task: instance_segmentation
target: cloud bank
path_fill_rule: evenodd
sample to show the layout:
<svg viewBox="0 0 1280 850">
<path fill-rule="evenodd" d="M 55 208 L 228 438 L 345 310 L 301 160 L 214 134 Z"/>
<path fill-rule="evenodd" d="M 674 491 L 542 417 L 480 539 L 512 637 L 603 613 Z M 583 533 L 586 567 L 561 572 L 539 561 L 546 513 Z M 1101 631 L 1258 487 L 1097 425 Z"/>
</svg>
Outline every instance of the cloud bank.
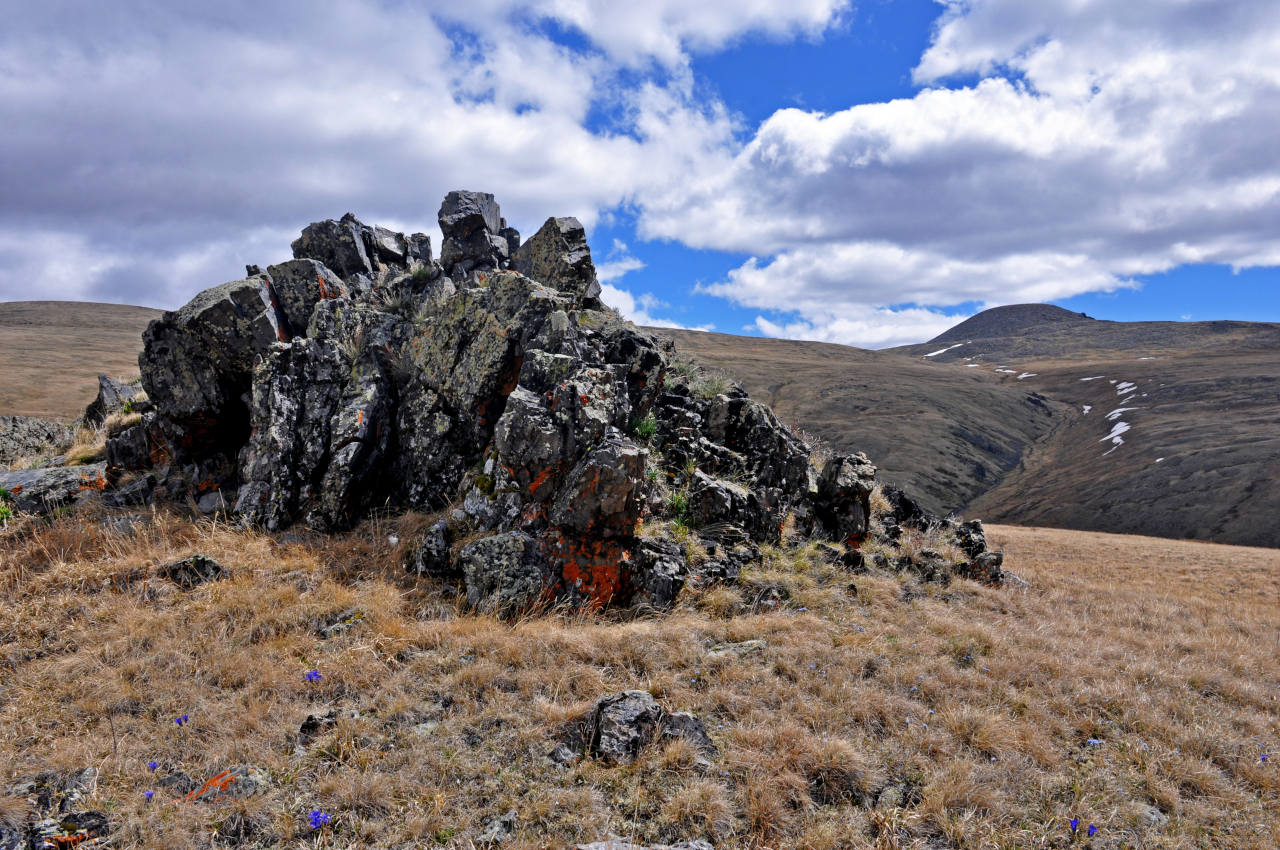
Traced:
<svg viewBox="0 0 1280 850">
<path fill-rule="evenodd" d="M 920 341 L 980 306 L 1052 299 L 1134 285 L 1133 278 L 1190 263 L 1224 263 L 1238 268 L 1280 265 L 1280 161 L 1272 151 L 1280 117 L 1280 6 L 1243 0 L 1137 0 L 1123 4 L 1090 0 L 948 0 L 913 74 L 921 90 L 910 98 L 821 113 L 782 108 L 757 127 L 746 127 L 695 80 L 691 55 L 725 49 L 751 33 L 782 40 L 822 38 L 850 12 L 841 0 L 754 0 L 620 4 L 596 0 L 485 0 L 465 5 L 338 0 L 321 16 L 306 2 L 195 4 L 125 0 L 112 4 L 19 4 L 0 33 L 0 297 L 108 300 L 171 307 L 249 264 L 276 260 L 305 222 L 350 211 L 370 221 L 432 233 L 438 201 L 449 188 L 496 189 L 508 219 L 528 234 L 548 212 L 577 215 L 590 227 L 602 215 L 634 215 L 638 236 L 753 257 L 698 291 L 755 311 L 758 332 L 870 345 Z M 641 267 L 643 251 L 634 245 L 601 258 L 601 271 L 623 311 L 635 319 L 662 322 L 656 298 L 624 289 L 624 275 Z"/>
</svg>

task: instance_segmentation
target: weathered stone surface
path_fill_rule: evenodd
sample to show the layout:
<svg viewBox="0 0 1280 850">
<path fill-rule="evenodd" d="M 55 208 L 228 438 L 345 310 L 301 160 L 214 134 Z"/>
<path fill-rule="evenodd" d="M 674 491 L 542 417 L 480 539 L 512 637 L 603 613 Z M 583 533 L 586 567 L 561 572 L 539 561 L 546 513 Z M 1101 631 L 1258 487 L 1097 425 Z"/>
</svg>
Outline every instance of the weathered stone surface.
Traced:
<svg viewBox="0 0 1280 850">
<path fill-rule="evenodd" d="M 139 356 L 142 384 L 166 426 L 153 435 L 168 443 L 168 453 L 177 458 L 201 458 L 234 452 L 246 441 L 250 427 L 247 402 L 255 360 L 282 336 L 271 293 L 264 276 L 227 283 L 202 292 L 177 312 L 168 312 L 150 324 L 143 335 L 144 349 Z"/>
<path fill-rule="evenodd" d="M 468 604 L 476 610 L 504 614 L 526 610 L 544 599 L 552 586 L 547 564 L 538 542 L 523 532 L 511 532 L 482 539 L 463 547 L 457 560 L 465 579 Z"/>
<path fill-rule="evenodd" d="M 220 772 L 209 778 L 199 787 L 184 795 L 181 799 L 187 803 L 214 804 L 245 800 L 266 790 L 270 784 L 269 775 L 265 769 L 251 765 L 239 765 Z"/>
<path fill-rule="evenodd" d="M 934 519 L 919 504 L 900 489 L 891 485 L 887 485 L 882 488 L 883 494 L 890 507 L 890 511 L 887 517 L 892 519 L 894 524 L 906 528 L 925 529 Z"/>
<path fill-rule="evenodd" d="M 609 764 L 629 764 L 656 738 L 661 729 L 666 712 L 648 692 L 634 690 L 606 696 L 597 701 L 588 721 L 588 751 L 592 757 Z"/>
<path fill-rule="evenodd" d="M 550 520 L 554 526 L 585 536 L 600 537 L 628 537 L 634 534 L 641 512 L 640 485 L 643 480 L 646 452 L 630 441 L 622 438 L 610 438 L 589 453 L 567 477 L 551 507 Z"/>
<path fill-rule="evenodd" d="M 450 550 L 453 540 L 453 533 L 447 521 L 439 520 L 429 526 L 412 541 L 406 561 L 406 570 L 419 575 L 442 576 L 453 574 L 457 571 L 450 557 Z"/>
<path fill-rule="evenodd" d="M 573 296 L 576 302 L 584 304 L 597 304 L 601 290 L 587 243 L 584 228 L 575 217 L 552 217 L 547 220 L 534 236 L 521 245 L 514 258 L 514 269 L 549 286 Z"/>
<path fill-rule="evenodd" d="M 689 572 L 688 564 L 681 546 L 675 540 L 660 538 L 649 538 L 639 540 L 634 553 L 635 567 L 633 574 L 634 591 L 631 598 L 632 604 L 641 604 L 663 610 L 671 608 L 688 578 Z"/>
<path fill-rule="evenodd" d="M 275 301 L 279 316 L 282 335 L 288 338 L 306 335 L 316 304 L 323 300 L 342 297 L 347 294 L 347 288 L 343 281 L 320 261 L 313 259 L 296 259 L 268 267 L 265 274 Z"/>
<path fill-rule="evenodd" d="M 870 496 L 875 484 L 875 467 L 861 454 L 835 456 L 828 461 L 818 481 L 815 516 L 823 531 L 831 538 L 853 546 L 860 545 L 866 536 L 870 517 Z"/>
<path fill-rule="evenodd" d="M 12 806 L 7 813 L 12 817 L 0 819 L 0 847 L 4 850 L 26 850 L 49 847 L 95 846 L 111 832 L 111 824 L 105 812 L 83 809 L 81 802 L 95 792 L 99 773 L 93 767 L 65 772 L 45 772 L 16 782 L 8 790 L 8 798 L 23 803 L 22 817 L 13 818 L 20 810 Z"/>
<path fill-rule="evenodd" d="M 6 466 L 21 458 L 36 455 L 55 455 L 67 448 L 74 439 L 75 431 L 70 425 L 22 416 L 0 416 L 0 466 Z"/>
<path fill-rule="evenodd" d="M 476 842 L 482 846 L 490 846 L 502 843 L 515 833 L 518 823 L 518 812 L 513 809 L 502 815 L 491 818 L 485 823 L 484 827 L 476 838 Z"/>
<path fill-rule="evenodd" d="M 165 564 L 158 568 L 158 573 L 187 590 L 193 589 L 203 583 L 220 580 L 228 576 L 228 572 L 218 561 L 201 554 L 197 554 Z"/>
<path fill-rule="evenodd" d="M 473 271 L 507 267 L 510 257 L 510 246 L 505 221 L 501 216 L 499 206 L 491 193 L 467 191 L 452 191 L 447 194 L 438 213 L 438 220 L 444 239 L 441 250 L 441 264 L 447 273 L 456 280 L 464 278 Z"/>
<path fill-rule="evenodd" d="M 127 403 L 143 392 L 140 386 L 121 383 L 105 375 L 98 375 L 99 388 L 98 394 L 85 410 L 82 420 L 87 427 L 98 427 L 112 414 L 123 409 Z"/>
<path fill-rule="evenodd" d="M 109 438 L 106 444 L 106 459 L 108 478 L 114 481 L 125 471 L 142 469 L 149 465 L 151 460 L 152 444 L 148 425 L 144 417 L 144 422 L 124 429 Z"/>
<path fill-rule="evenodd" d="M 343 280 L 350 289 L 367 290 L 396 276 L 431 264 L 430 238 L 420 233 L 408 237 L 381 227 L 364 225 L 350 212 L 338 220 L 328 220 L 309 224 L 291 245 L 295 259 L 317 261 Z M 323 289 L 329 290 L 329 282 L 326 276 Z M 274 266 L 268 269 L 274 279 Z M 320 292 L 321 297 L 331 297 Z"/>
<path fill-rule="evenodd" d="M 107 486 L 105 462 L 96 464 L 26 470 L 0 471 L 0 487 L 10 494 L 15 509 L 24 513 L 45 514 L 71 503 L 84 495 L 103 491 Z"/>
</svg>

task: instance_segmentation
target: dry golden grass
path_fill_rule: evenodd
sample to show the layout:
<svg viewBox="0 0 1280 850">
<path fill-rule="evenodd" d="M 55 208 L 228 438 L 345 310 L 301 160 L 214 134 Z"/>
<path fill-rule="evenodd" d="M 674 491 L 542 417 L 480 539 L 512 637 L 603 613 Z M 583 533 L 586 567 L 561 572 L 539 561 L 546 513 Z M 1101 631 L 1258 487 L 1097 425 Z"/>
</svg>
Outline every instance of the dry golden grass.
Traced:
<svg viewBox="0 0 1280 850">
<path fill-rule="evenodd" d="M 1262 764 L 1260 753 L 1280 749 L 1279 551 L 1002 526 L 989 534 L 1030 588 L 992 589 L 959 580 L 944 588 L 889 574 L 853 575 L 822 561 L 816 551 L 773 552 L 736 587 L 688 593 L 674 613 L 654 617 L 550 615 L 509 623 L 463 613 L 450 587 L 403 576 L 387 536 L 402 530 L 394 521 L 373 522 L 342 539 L 273 537 L 163 514 L 120 534 L 90 513 L 11 528 L 1 546 L 0 783 L 44 769 L 95 766 L 102 772 L 95 800 L 117 823 L 117 847 L 206 848 L 218 837 L 245 847 L 469 847 L 486 820 L 515 808 L 520 824 L 505 847 L 558 847 L 617 834 L 655 843 L 705 837 L 719 848 L 1067 847 L 1274 848 L 1280 838 L 1280 756 Z M 648 688 L 667 708 L 699 714 L 722 752 L 707 770 L 683 742 L 650 749 L 635 765 L 557 767 L 547 759 L 558 730 L 605 692 Z M 142 796 L 154 783 L 147 761 L 203 779 L 235 763 L 257 763 L 271 772 L 273 788 L 245 803 L 201 806 Z M 157 565 L 198 551 L 229 565 L 232 578 L 184 592 L 157 575 Z M 304 748 L 294 749 L 301 720 L 333 707 L 357 709 Z M 351 607 L 366 615 L 348 632 L 322 640 L 317 630 Z M 768 646 L 740 657 L 707 651 L 714 645 L 756 639 Z M 1072 816 L 1100 827 L 1097 837 L 1072 841 L 1065 822 Z M 314 834 L 305 821 L 315 807 L 333 815 L 333 824 Z M 1143 821 L 1152 806 L 1169 819 L 1155 826 Z"/>
</svg>

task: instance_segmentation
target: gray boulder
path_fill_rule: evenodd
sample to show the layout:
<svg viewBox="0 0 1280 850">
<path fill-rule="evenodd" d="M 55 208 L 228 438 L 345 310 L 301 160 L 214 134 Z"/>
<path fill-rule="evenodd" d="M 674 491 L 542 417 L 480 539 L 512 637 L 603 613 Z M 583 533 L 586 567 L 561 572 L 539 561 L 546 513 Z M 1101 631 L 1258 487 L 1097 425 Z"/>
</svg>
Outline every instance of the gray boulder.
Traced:
<svg viewBox="0 0 1280 850">
<path fill-rule="evenodd" d="M 315 306 L 322 300 L 339 298 L 347 294 L 347 288 L 344 282 L 320 261 L 313 259 L 295 259 L 281 264 L 268 266 L 265 273 L 275 300 L 283 336 L 289 338 L 306 335 Z"/>
<path fill-rule="evenodd" d="M 107 488 L 106 463 L 86 465 L 0 472 L 0 488 L 9 493 L 14 507 L 19 512 L 35 514 L 45 514 L 67 505 L 87 495 L 101 492 Z"/>
<path fill-rule="evenodd" d="M 601 697 L 589 712 L 572 727 L 564 746 L 571 751 L 578 751 L 607 764 L 619 765 L 630 764 L 654 741 L 680 738 L 690 741 L 704 759 L 718 757 L 718 751 L 700 719 L 686 712 L 670 713 L 646 691 L 632 690 Z"/>
<path fill-rule="evenodd" d="M 836 455 L 828 461 L 819 478 L 817 486 L 817 497 L 814 514 L 821 529 L 829 538 L 854 546 L 860 545 L 867 535 L 870 517 L 870 495 L 875 485 L 876 468 L 860 453 L 853 455 Z"/>
<path fill-rule="evenodd" d="M 461 280 L 472 272 L 508 267 L 511 253 L 511 237 L 498 205 L 493 195 L 489 193 L 468 191 L 452 191 L 447 194 L 438 213 L 438 221 L 444 237 L 440 261 L 446 273 L 455 280 Z M 518 233 L 513 238 L 518 242 Z"/>
<path fill-rule="evenodd" d="M 141 394 L 142 390 L 140 386 L 121 383 L 105 375 L 98 375 L 99 388 L 97 396 L 86 408 L 82 421 L 87 427 L 98 427 L 112 414 L 123 409 L 126 404 Z"/>
</svg>

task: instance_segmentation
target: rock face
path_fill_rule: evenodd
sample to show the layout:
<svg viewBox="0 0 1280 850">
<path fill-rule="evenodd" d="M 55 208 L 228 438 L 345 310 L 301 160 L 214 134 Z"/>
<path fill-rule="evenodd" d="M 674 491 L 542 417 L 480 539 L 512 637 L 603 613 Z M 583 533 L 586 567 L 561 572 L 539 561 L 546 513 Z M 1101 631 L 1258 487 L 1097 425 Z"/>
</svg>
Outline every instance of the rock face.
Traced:
<svg viewBox="0 0 1280 850">
<path fill-rule="evenodd" d="M 74 439 L 74 428 L 62 423 L 21 416 L 0 416 L 0 466 L 6 466 L 21 458 L 42 453 L 55 453 L 68 447 Z"/>
<path fill-rule="evenodd" d="M 575 218 L 550 218 L 526 244 L 506 223 L 492 194 L 457 191 L 446 196 L 437 216 L 445 240 L 436 263 L 427 240 L 365 225 L 353 216 L 311 224 L 293 244 L 294 258 L 206 291 L 148 327 L 139 364 L 153 410 L 107 443 L 111 479 L 153 481 L 156 497 L 189 498 L 215 509 L 230 502 L 243 520 L 276 530 L 300 522 L 319 530 L 345 530 L 384 506 L 434 514 L 420 540 L 409 541 L 406 568 L 423 576 L 462 577 L 471 606 L 506 615 L 549 603 L 670 607 L 687 580 L 730 580 L 761 553 L 757 544 L 778 542 L 785 515 L 795 511 L 806 531 L 852 542 L 866 532 L 873 467 L 863 459 L 839 458 L 819 480 L 810 465 L 808 447 L 741 388 L 724 381 L 709 391 L 688 373 L 668 373 L 672 348 L 601 307 L 599 285 L 583 228 Z M 712 557 L 693 572 L 675 530 L 680 523 L 696 532 Z"/>
</svg>

